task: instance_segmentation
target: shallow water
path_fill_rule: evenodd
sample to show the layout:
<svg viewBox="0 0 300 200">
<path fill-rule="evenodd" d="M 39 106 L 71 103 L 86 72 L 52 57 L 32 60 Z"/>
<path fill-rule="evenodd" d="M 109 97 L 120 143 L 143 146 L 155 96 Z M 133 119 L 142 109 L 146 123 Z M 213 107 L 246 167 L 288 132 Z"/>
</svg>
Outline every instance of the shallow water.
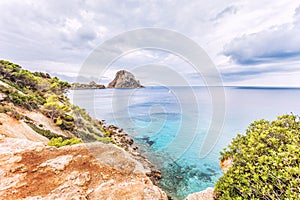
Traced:
<svg viewBox="0 0 300 200">
<path fill-rule="evenodd" d="M 122 127 L 127 132 L 134 137 L 140 148 L 163 173 L 163 178 L 160 183 L 163 188 L 176 198 L 181 199 L 191 193 L 212 187 L 222 174 L 219 164 L 219 152 L 230 143 L 231 139 L 238 133 L 242 133 L 252 121 L 263 118 L 273 120 L 279 115 L 292 113 L 300 114 L 300 107 L 298 102 L 300 95 L 300 89 L 286 88 L 261 88 L 249 87 L 245 88 L 237 87 L 225 87 L 225 98 L 217 100 L 224 105 L 226 110 L 223 129 L 220 133 L 220 137 L 215 140 L 216 144 L 206 157 L 200 158 L 200 151 L 211 123 L 214 105 L 212 105 L 211 92 L 205 87 L 147 87 L 140 89 L 116 89 L 94 90 L 80 90 L 72 91 L 68 94 L 72 102 L 86 109 L 90 114 L 99 119 L 105 119 L 107 123 Z"/>
</svg>

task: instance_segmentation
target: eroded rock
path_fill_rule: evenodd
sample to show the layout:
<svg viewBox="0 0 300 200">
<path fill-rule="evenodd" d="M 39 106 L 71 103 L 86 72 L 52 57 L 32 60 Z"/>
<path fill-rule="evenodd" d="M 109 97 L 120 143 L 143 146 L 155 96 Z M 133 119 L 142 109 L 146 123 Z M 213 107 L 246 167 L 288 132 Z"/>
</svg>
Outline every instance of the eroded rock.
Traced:
<svg viewBox="0 0 300 200">
<path fill-rule="evenodd" d="M 207 188 L 206 190 L 199 192 L 188 195 L 188 197 L 184 200 L 214 200 L 213 195 L 214 189 L 212 188 Z"/>
<path fill-rule="evenodd" d="M 0 139 L 0 195 L 1 199 L 9 200 L 22 199 L 32 200 L 69 199 L 113 199 L 125 199 L 158 199 L 167 200 L 167 196 L 163 191 L 153 184 L 145 174 L 141 165 L 131 157 L 129 153 L 119 148 L 99 143 L 88 146 L 81 144 L 59 148 L 51 147 L 45 145 L 40 142 L 33 142 L 26 139 L 7 138 L 2 135 Z M 101 149 L 98 158 L 103 159 L 101 164 L 94 155 L 98 155 L 96 149 Z M 109 161 L 110 156 L 114 156 L 114 161 Z M 127 166 L 122 166 L 126 162 Z"/>
</svg>

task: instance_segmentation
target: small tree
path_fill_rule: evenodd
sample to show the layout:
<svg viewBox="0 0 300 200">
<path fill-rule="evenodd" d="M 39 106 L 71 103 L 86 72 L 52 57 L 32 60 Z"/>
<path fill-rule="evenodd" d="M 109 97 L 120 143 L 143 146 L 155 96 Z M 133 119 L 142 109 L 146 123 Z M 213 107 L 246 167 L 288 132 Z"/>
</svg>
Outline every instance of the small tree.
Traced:
<svg viewBox="0 0 300 200">
<path fill-rule="evenodd" d="M 61 114 L 61 109 L 62 105 L 60 105 L 60 101 L 59 103 L 57 95 L 52 95 L 46 99 L 46 103 L 44 105 L 45 110 L 47 115 L 52 119 L 54 119 L 60 116 Z"/>
</svg>

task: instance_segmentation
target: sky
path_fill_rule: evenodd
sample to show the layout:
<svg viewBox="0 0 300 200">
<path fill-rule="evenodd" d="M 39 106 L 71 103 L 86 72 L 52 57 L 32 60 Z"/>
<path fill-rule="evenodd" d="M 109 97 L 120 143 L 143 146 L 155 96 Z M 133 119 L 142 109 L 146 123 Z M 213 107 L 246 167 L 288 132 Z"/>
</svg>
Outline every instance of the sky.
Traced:
<svg viewBox="0 0 300 200">
<path fill-rule="evenodd" d="M 258 1 L 248 0 L 196 0 L 182 1 L 160 0 L 135 1 L 93 0 L 25 0 L 21 1 L 13 0 L 0 0 L 0 58 L 17 63 L 27 69 L 35 71 L 44 71 L 70 81 L 76 80 L 82 66 L 91 53 L 100 45 L 113 37 L 131 30 L 150 27 L 172 30 L 184 35 L 193 40 L 205 51 L 216 67 L 220 74 L 224 85 L 257 86 L 269 86 L 300 87 L 300 0 L 262 0 Z M 86 80 L 100 78 L 105 83 L 112 79 L 116 71 L 120 69 L 134 70 L 140 66 L 152 64 L 164 65 L 180 74 L 193 85 L 201 85 L 201 78 L 189 64 L 181 58 L 171 53 L 159 50 L 143 49 L 125 54 L 117 60 L 101 75 L 95 74 Z M 140 74 L 135 74 L 142 83 L 151 84 L 150 79 Z"/>
</svg>

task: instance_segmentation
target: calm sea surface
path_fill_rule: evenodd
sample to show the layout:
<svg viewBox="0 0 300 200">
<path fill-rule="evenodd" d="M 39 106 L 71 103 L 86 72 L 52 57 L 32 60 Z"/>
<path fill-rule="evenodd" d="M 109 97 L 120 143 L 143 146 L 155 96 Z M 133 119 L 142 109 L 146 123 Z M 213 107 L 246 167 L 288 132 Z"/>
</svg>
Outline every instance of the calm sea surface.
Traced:
<svg viewBox="0 0 300 200">
<path fill-rule="evenodd" d="M 69 96 L 72 102 L 87 110 L 93 117 L 106 120 L 107 124 L 113 124 L 123 128 L 127 133 L 133 137 L 143 153 L 147 155 L 150 159 L 163 174 L 163 178 L 159 184 L 175 198 L 182 199 L 190 193 L 196 192 L 214 186 L 214 184 L 222 174 L 219 164 L 219 152 L 228 145 L 233 137 L 238 133 L 242 133 L 252 121 L 263 118 L 271 120 L 282 114 L 300 114 L 300 89 L 288 88 L 265 88 L 243 87 L 224 87 L 225 96 L 218 97 L 218 105 L 213 105 L 212 96 L 206 87 L 148 87 L 140 89 L 115 89 L 93 90 L 82 90 L 70 91 Z M 220 106 L 225 107 L 223 128 L 221 132 L 208 132 L 213 119 L 213 111 Z M 214 134 L 214 140 L 211 144 L 211 150 L 206 157 L 200 159 L 200 151 L 207 134 Z"/>
</svg>

